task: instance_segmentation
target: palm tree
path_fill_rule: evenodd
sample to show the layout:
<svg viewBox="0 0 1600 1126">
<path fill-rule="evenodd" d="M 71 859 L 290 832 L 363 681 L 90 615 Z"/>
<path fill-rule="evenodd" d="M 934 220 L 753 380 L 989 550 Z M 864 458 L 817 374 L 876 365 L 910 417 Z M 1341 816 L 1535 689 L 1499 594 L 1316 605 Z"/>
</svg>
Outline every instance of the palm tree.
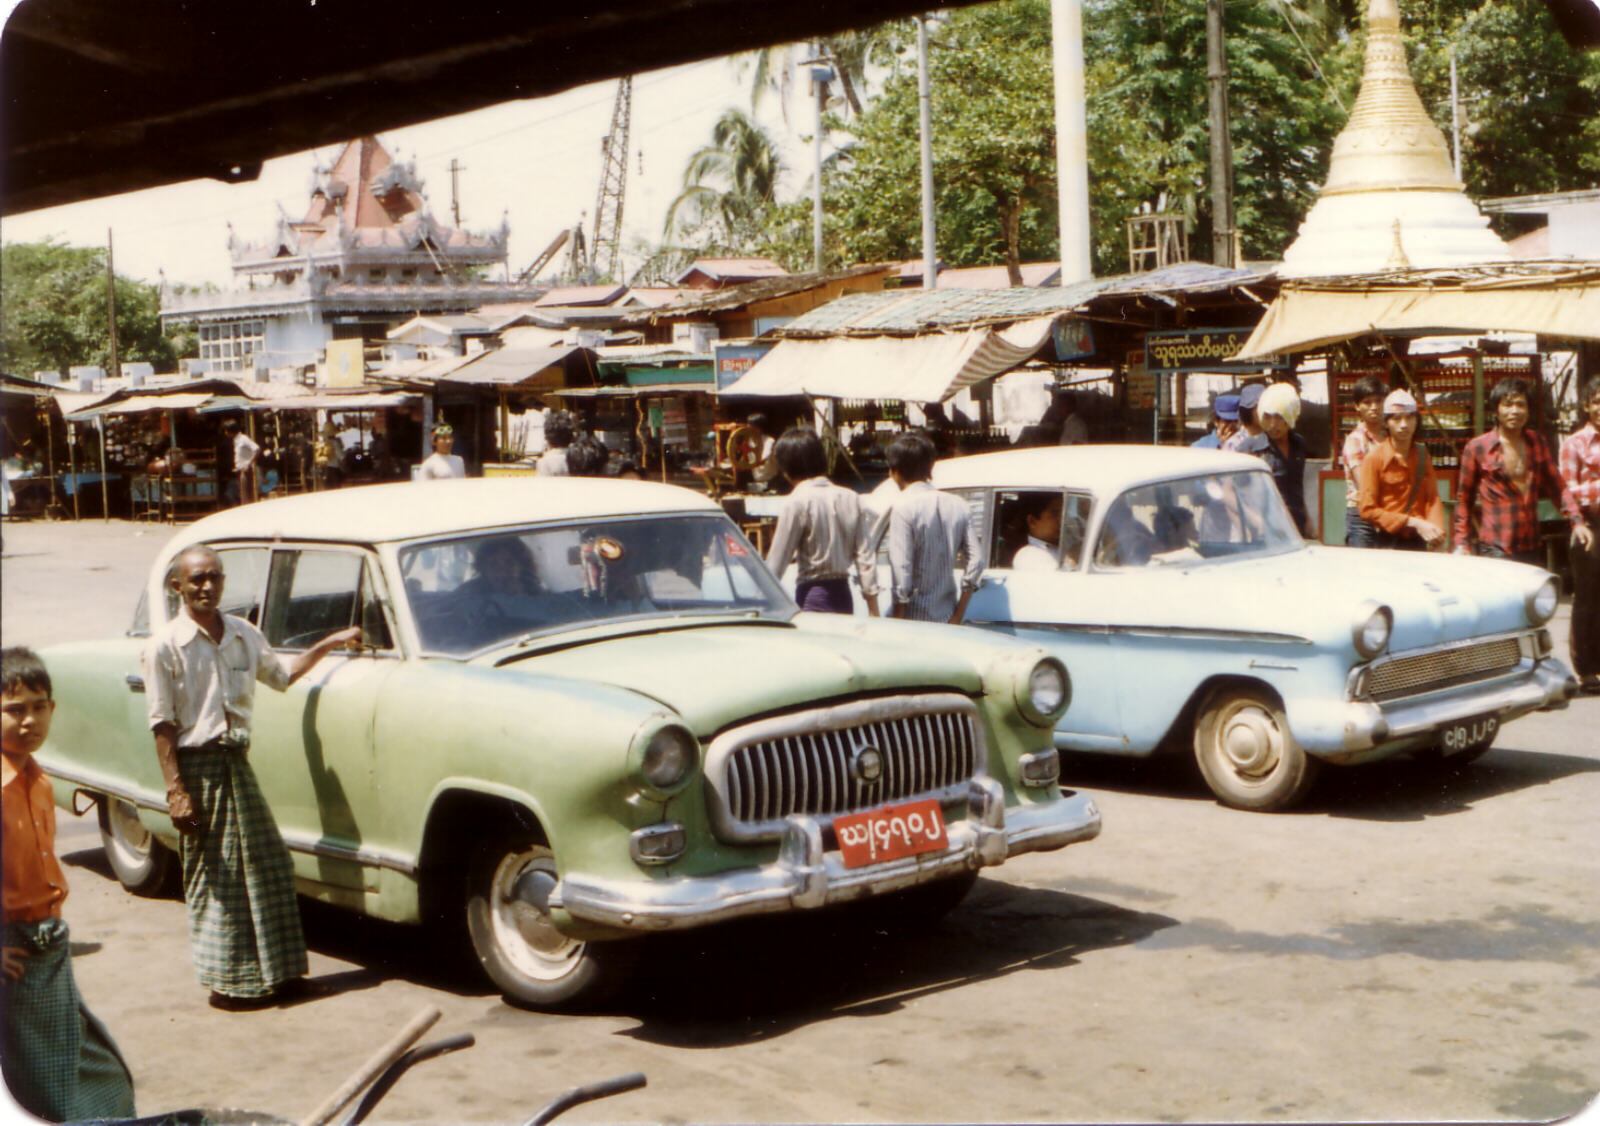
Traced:
<svg viewBox="0 0 1600 1126">
<path fill-rule="evenodd" d="M 749 245 L 760 231 L 760 211 L 776 202 L 777 185 L 785 168 L 778 147 L 768 131 L 740 109 L 728 108 L 713 126 L 711 143 L 694 152 L 685 168 L 683 189 L 669 208 L 665 223 L 665 234 L 703 232 L 711 242 L 730 247 Z"/>
</svg>

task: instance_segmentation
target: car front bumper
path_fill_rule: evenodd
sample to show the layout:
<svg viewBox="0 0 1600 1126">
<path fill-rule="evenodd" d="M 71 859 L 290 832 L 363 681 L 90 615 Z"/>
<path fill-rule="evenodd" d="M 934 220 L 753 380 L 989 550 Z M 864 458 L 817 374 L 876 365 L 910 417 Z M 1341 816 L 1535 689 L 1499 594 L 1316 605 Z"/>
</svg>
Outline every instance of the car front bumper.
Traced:
<svg viewBox="0 0 1600 1126">
<path fill-rule="evenodd" d="M 1455 723 L 1492 715 L 1504 723 L 1531 712 L 1564 708 L 1577 687 L 1575 678 L 1558 659 L 1547 657 L 1525 664 L 1513 674 L 1482 683 L 1468 684 L 1419 696 L 1378 703 L 1365 700 L 1348 700 L 1343 703 L 1343 739 L 1340 747 L 1323 750 L 1307 746 L 1307 750 L 1330 762 L 1347 764 L 1373 760 L 1411 749 Z"/>
<path fill-rule="evenodd" d="M 647 880 L 617 880 L 568 872 L 550 896 L 549 905 L 584 921 L 637 931 L 687 929 L 747 915 L 814 908 L 907 888 L 995 864 L 1019 853 L 1054 849 L 1099 835 L 1101 816 L 1092 797 L 1067 791 L 1061 800 L 1005 807 L 1002 786 L 991 778 L 971 782 L 968 817 L 946 824 L 947 849 L 858 868 L 845 868 L 838 852 L 824 850 L 823 818 L 799 814 L 786 817 L 777 860 L 765 865 L 709 875 Z"/>
</svg>

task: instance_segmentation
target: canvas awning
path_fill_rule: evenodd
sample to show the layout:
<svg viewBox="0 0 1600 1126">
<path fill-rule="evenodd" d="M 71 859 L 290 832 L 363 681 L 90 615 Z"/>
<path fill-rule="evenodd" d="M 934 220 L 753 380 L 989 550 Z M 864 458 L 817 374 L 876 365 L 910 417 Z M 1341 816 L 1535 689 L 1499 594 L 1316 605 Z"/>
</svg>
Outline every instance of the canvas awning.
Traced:
<svg viewBox="0 0 1600 1126">
<path fill-rule="evenodd" d="M 88 421 L 102 415 L 113 416 L 172 410 L 184 410 L 196 408 L 213 397 L 210 392 L 185 392 L 163 395 L 135 395 L 113 402 L 81 409 L 65 416 L 68 422 Z"/>
<path fill-rule="evenodd" d="M 1586 283 L 1583 279 L 1471 285 L 1360 288 L 1284 287 L 1234 360 L 1262 360 L 1275 354 L 1303 352 L 1373 332 L 1409 336 L 1464 332 L 1513 331 L 1576 339 L 1600 340 L 1600 277 L 1590 276 Z"/>
<path fill-rule="evenodd" d="M 841 336 L 822 339 L 787 339 L 781 340 L 744 375 L 721 392 L 728 395 L 782 396 L 805 395 L 830 398 L 896 400 L 927 403 L 942 401 L 964 388 L 1017 367 L 1049 342 L 1056 314 L 1017 322 L 1003 328 L 979 327 L 964 331 L 903 336 Z"/>
</svg>

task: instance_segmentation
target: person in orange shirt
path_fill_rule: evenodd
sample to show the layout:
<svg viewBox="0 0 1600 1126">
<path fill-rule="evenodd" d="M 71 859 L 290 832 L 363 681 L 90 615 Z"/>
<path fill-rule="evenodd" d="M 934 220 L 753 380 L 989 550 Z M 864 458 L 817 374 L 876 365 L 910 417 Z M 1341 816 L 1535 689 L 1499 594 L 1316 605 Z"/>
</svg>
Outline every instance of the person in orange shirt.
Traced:
<svg viewBox="0 0 1600 1126">
<path fill-rule="evenodd" d="M 1417 400 L 1406 390 L 1395 390 L 1386 397 L 1382 408 L 1389 435 L 1361 460 L 1357 473 L 1359 515 L 1376 529 L 1372 546 L 1414 550 L 1430 550 L 1443 543 L 1445 536 L 1444 514 L 1436 475 L 1426 450 L 1414 439 L 1420 422 Z"/>
<path fill-rule="evenodd" d="M 47 738 L 55 706 L 48 671 L 32 650 L 13 646 L 0 651 L 0 817 L 0 912 L 3 916 L 3 1021 L 3 1070 L 8 1087 L 20 1106 L 49 1121 L 131 1117 L 135 1114 L 131 1074 L 107 1031 L 84 1005 L 73 977 L 66 924 L 60 915 L 67 884 L 54 852 L 55 814 L 51 782 L 31 756 Z"/>
</svg>

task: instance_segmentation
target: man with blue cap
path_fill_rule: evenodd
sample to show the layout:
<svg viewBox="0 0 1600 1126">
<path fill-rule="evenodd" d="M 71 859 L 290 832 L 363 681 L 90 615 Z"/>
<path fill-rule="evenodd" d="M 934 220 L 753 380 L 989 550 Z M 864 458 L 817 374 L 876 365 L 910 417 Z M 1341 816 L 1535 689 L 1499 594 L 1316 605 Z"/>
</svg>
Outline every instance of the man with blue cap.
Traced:
<svg viewBox="0 0 1600 1126">
<path fill-rule="evenodd" d="M 1225 450 L 1243 451 L 1247 442 L 1261 435 L 1262 430 L 1257 418 L 1257 406 L 1265 389 L 1264 384 L 1251 384 L 1242 388 L 1239 393 L 1238 414 L 1239 427 L 1235 432 L 1222 442 L 1221 448 Z"/>
<path fill-rule="evenodd" d="M 1194 448 L 1219 448 L 1223 442 L 1237 430 L 1239 415 L 1239 394 L 1229 392 L 1217 396 L 1213 401 L 1211 415 L 1211 428 L 1202 438 L 1190 444 Z"/>
</svg>

